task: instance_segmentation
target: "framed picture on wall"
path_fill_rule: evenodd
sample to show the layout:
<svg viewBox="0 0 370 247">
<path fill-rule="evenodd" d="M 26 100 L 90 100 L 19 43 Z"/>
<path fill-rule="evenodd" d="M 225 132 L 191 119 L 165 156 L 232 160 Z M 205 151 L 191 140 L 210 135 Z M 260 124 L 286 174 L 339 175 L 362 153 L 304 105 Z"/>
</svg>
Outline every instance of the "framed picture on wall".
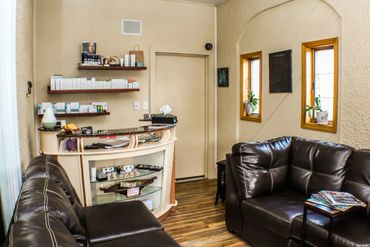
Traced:
<svg viewBox="0 0 370 247">
<path fill-rule="evenodd" d="M 227 67 L 223 67 L 225 68 L 218 68 L 217 71 L 218 83 L 218 87 L 229 87 L 229 72 Z"/>
<path fill-rule="evenodd" d="M 82 41 L 81 44 L 81 53 L 87 54 L 90 55 L 96 55 L 97 49 L 97 43 L 93 41 Z"/>
</svg>

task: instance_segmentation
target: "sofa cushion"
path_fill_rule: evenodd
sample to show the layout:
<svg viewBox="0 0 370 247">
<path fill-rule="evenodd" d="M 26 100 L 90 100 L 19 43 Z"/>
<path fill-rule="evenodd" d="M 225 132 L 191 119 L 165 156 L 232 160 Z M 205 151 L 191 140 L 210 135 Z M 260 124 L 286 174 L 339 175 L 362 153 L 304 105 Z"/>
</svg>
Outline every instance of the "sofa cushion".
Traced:
<svg viewBox="0 0 370 247">
<path fill-rule="evenodd" d="M 243 216 L 245 221 L 252 221 L 261 225 L 284 238 L 288 238 L 290 236 L 291 224 L 294 218 L 295 217 L 303 214 L 303 203 L 307 198 L 303 195 L 294 191 L 288 191 L 278 192 L 258 197 L 252 199 L 244 200 L 242 204 L 242 208 Z"/>
<path fill-rule="evenodd" d="M 239 196 L 243 199 L 253 198 L 253 197 L 281 190 L 286 187 L 289 159 L 289 149 L 291 141 L 291 137 L 284 137 L 260 143 L 239 143 L 234 145 L 232 149 L 231 161 L 232 169 L 238 190 Z"/>
<path fill-rule="evenodd" d="M 77 215 L 82 223 L 84 222 L 83 215 L 82 205 L 78 197 L 76 192 L 71 183 L 65 171 L 58 161 L 51 156 L 39 156 L 31 160 L 26 171 L 24 175 L 24 179 L 26 180 L 30 178 L 47 177 L 59 186 L 61 187 L 68 197 Z"/>
<path fill-rule="evenodd" d="M 65 225 L 78 242 L 83 243 L 86 241 L 85 230 L 81 224 L 66 195 L 62 189 L 50 180 L 47 178 L 33 178 L 25 181 L 23 184 L 17 204 L 15 209 L 13 218 L 14 222 L 21 221 L 26 221 L 30 219 L 35 215 L 47 212 Z"/>
<path fill-rule="evenodd" d="M 122 238 L 113 240 L 106 242 L 94 244 L 91 246 L 96 247 L 121 247 L 126 246 L 145 247 L 149 246 L 154 247 L 180 247 L 180 245 L 167 234 L 163 231 L 162 230 L 158 231 L 155 231 L 147 232 L 136 235 L 129 236 Z"/>
<path fill-rule="evenodd" d="M 367 215 L 370 216 L 370 150 L 358 150 L 353 152 L 350 163 L 348 172 L 346 173 L 346 177 L 344 185 L 344 190 L 351 193 L 359 199 L 368 204 L 365 210 Z"/>
<path fill-rule="evenodd" d="M 44 247 L 69 246 L 67 247 L 79 246 L 78 244 L 65 226 L 56 218 L 46 212 L 40 214 L 34 215 L 26 220 L 20 220 L 15 222 L 11 225 L 7 239 L 4 246 L 11 247 L 38 247 L 42 246 Z"/>
<path fill-rule="evenodd" d="M 103 242 L 145 232 L 156 230 L 161 230 L 164 228 L 160 223 L 141 201 L 129 201 L 131 202 L 114 203 L 92 206 L 84 208 L 84 211 L 86 223 L 86 229 L 91 243 Z"/>
<path fill-rule="evenodd" d="M 310 140 L 295 137 L 292 139 L 291 150 L 291 157 L 289 171 L 289 176 L 290 186 L 298 191 L 307 195 L 323 190 L 332 190 L 337 191 L 341 189 L 344 181 L 347 163 L 352 151 L 351 148 L 343 145 L 326 142 Z"/>
<path fill-rule="evenodd" d="M 370 246 L 370 219 L 357 212 L 353 212 L 346 215 L 340 216 L 334 220 L 332 240 L 333 246 Z M 306 237 L 306 242 L 314 246 L 327 246 L 329 219 L 326 217 L 311 211 L 309 211 L 307 220 Z M 301 240 L 302 226 L 302 216 L 298 216 L 293 220 L 292 236 L 294 239 Z"/>
</svg>

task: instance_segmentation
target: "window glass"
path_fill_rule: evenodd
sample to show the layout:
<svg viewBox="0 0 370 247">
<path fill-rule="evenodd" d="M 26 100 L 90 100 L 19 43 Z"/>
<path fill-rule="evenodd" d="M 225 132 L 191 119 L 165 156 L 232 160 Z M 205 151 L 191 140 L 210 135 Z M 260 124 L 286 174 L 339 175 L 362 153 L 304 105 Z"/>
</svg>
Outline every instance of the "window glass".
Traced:
<svg viewBox="0 0 370 247">
<path fill-rule="evenodd" d="M 258 59 L 254 59 L 250 61 L 251 66 L 251 70 L 250 75 L 251 76 L 250 83 L 250 89 L 258 100 L 259 98 L 259 94 L 260 94 L 259 90 L 260 86 L 260 60 Z M 258 107 L 252 112 L 258 114 L 259 114 L 259 107 Z"/>
<path fill-rule="evenodd" d="M 320 96 L 322 109 L 328 111 L 328 120 L 333 122 L 333 109 L 334 87 L 334 48 L 329 48 L 331 49 L 317 50 L 314 53 L 314 59 L 315 63 L 314 72 L 314 86 L 315 84 L 314 92 L 315 98 Z"/>
</svg>

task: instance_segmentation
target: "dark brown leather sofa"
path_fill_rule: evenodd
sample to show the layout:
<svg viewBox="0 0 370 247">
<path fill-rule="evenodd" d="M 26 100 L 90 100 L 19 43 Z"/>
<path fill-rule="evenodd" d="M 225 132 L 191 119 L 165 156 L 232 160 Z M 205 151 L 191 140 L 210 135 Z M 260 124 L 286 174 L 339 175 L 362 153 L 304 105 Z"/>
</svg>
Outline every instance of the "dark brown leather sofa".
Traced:
<svg viewBox="0 0 370 247">
<path fill-rule="evenodd" d="M 81 203 L 65 172 L 58 162 L 49 156 L 40 156 L 31 161 L 24 176 L 24 182 L 14 212 L 12 222 L 9 228 L 5 245 L 11 247 L 56 246 L 87 246 L 100 247 L 129 246 L 144 247 L 148 246 L 169 247 L 179 246 L 169 235 L 165 233 L 161 224 L 145 206 L 141 201 L 134 201 L 101 205 L 88 207 L 82 207 Z"/>
<path fill-rule="evenodd" d="M 370 246 L 370 150 L 356 150 L 347 146 L 327 142 L 308 140 L 296 137 L 283 137 L 260 143 L 239 143 L 234 145 L 231 154 L 227 155 L 226 176 L 226 198 L 225 202 L 226 216 L 226 224 L 229 231 L 236 234 L 254 246 L 301 246 L 301 239 L 303 202 L 313 193 L 323 190 L 348 191 L 367 204 L 367 208 L 357 210 L 339 218 L 334 223 L 332 242 L 334 246 Z M 329 219 L 309 211 L 307 225 L 306 246 L 326 246 L 327 242 Z"/>
</svg>

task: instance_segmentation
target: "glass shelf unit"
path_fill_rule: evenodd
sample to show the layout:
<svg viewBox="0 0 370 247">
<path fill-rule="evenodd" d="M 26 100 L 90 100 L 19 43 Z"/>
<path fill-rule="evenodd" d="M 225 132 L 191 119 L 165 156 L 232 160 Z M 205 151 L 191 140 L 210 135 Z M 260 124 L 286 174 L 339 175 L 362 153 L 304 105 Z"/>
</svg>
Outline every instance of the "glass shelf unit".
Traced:
<svg viewBox="0 0 370 247">
<path fill-rule="evenodd" d="M 100 181 L 91 181 L 91 184 L 104 184 L 114 182 L 122 182 L 126 181 L 135 180 L 136 178 L 140 178 L 145 176 L 153 174 L 153 175 L 162 171 L 157 171 L 143 170 L 139 170 L 140 172 L 140 174 L 135 176 L 123 178 L 112 179 L 108 180 Z"/>
<path fill-rule="evenodd" d="M 155 193 L 160 192 L 162 188 L 160 187 L 154 186 L 150 186 L 150 185 L 141 189 L 140 194 L 135 196 L 127 197 L 125 195 L 117 193 L 108 193 L 94 196 L 93 199 L 93 205 L 96 205 L 109 203 L 116 202 L 127 201 L 135 199 L 139 199 Z"/>
</svg>

